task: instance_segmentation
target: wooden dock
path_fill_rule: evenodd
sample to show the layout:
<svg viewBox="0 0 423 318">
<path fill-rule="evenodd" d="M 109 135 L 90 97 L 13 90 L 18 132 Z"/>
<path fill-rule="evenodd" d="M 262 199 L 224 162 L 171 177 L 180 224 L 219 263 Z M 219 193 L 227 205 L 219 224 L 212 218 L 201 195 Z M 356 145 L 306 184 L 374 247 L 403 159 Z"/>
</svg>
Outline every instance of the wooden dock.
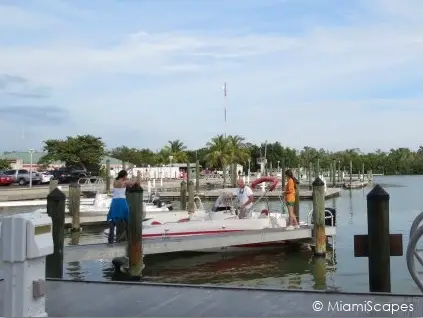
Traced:
<svg viewBox="0 0 423 318">
<path fill-rule="evenodd" d="M 312 226 L 303 226 L 299 229 L 287 230 L 284 228 L 271 228 L 260 230 L 254 230 L 219 234 L 203 236 L 169 237 L 164 232 L 161 238 L 143 239 L 143 255 L 170 253 L 174 252 L 219 249 L 223 252 L 228 247 L 232 246 L 252 244 L 272 242 L 291 241 L 297 241 L 307 243 L 312 243 Z M 126 252 L 127 243 L 117 243 L 111 246 L 104 243 L 97 244 L 75 245 L 66 246 L 64 249 L 64 259 L 66 262 L 73 261 L 80 261 L 104 259 L 111 259 L 124 256 Z M 326 226 L 325 231 L 327 236 L 336 236 L 336 227 Z"/>
<path fill-rule="evenodd" d="M 412 295 L 353 293 L 340 293 L 308 291 L 220 287 L 146 283 L 136 282 L 83 282 L 56 280 L 47 280 L 46 285 L 46 311 L 50 317 L 204 317 L 274 317 L 278 316 L 295 317 L 361 317 L 365 316 L 384 317 L 396 316 L 401 317 L 421 317 L 423 312 L 423 297 L 419 295 Z M 384 310 L 380 310 L 382 304 L 386 304 Z M 321 304 L 323 308 L 316 311 Z M 374 308 L 380 311 L 370 311 Z"/>
</svg>

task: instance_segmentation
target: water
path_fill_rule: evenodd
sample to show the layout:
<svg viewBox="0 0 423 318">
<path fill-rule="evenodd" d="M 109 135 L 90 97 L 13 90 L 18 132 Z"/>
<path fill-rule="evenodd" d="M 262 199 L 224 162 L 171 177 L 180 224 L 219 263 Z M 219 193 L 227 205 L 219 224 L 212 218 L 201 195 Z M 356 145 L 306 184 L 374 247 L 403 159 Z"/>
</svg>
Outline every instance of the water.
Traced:
<svg viewBox="0 0 423 318">
<path fill-rule="evenodd" d="M 173 255 L 154 255 L 145 257 L 144 280 L 158 282 L 236 286 L 286 288 L 310 290 L 339 290 L 353 292 L 368 292 L 368 258 L 355 258 L 353 250 L 353 234 L 367 234 L 366 197 L 372 186 L 361 190 L 345 190 L 339 198 L 328 200 L 325 205 L 337 209 L 337 233 L 335 249 L 326 257 L 326 274 L 320 270 L 322 266 L 316 266 L 310 251 L 305 250 L 298 252 L 282 249 L 244 254 L 206 254 L 180 253 Z M 381 184 L 390 195 L 390 232 L 403 234 L 404 254 L 408 243 L 408 235 L 411 224 L 416 216 L 423 210 L 423 197 L 420 192 L 423 187 L 423 176 L 376 177 L 375 182 Z M 110 261 L 71 262 L 65 265 L 65 278 L 77 280 L 110 280 L 115 279 Z M 391 257 L 392 292 L 415 294 L 421 293 L 411 279 L 406 264 L 405 257 Z M 103 228 L 85 230 L 77 239 L 80 244 L 104 241 L 102 234 Z M 312 205 L 312 201 L 301 202 L 301 218 L 306 216 Z M 270 202 L 273 208 L 280 209 L 280 202 Z M 71 245 L 72 239 L 69 233 L 65 242 Z M 16 213 L 17 209 L 13 209 L 3 212 Z M 212 202 L 203 202 L 206 207 L 211 206 Z M 175 209 L 179 203 L 174 202 Z"/>
</svg>

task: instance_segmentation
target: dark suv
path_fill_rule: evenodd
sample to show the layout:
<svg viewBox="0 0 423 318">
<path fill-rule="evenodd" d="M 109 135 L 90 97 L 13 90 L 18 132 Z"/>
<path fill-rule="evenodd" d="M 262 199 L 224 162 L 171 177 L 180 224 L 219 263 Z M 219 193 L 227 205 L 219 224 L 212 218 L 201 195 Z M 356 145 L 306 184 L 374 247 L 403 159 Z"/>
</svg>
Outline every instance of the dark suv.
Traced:
<svg viewBox="0 0 423 318">
<path fill-rule="evenodd" d="M 90 175 L 90 174 L 86 169 L 78 167 L 63 167 L 59 169 L 52 172 L 55 180 L 56 179 L 57 179 L 59 183 L 68 183 L 78 181 L 78 179 L 91 176 Z"/>
</svg>

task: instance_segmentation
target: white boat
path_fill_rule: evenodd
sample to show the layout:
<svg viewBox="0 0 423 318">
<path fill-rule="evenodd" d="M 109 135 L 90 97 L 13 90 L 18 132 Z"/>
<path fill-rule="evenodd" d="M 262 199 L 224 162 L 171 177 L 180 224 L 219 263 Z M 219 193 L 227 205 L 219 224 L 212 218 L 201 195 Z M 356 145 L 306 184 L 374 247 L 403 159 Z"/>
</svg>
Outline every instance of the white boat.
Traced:
<svg viewBox="0 0 423 318">
<path fill-rule="evenodd" d="M 234 189 L 226 189 L 218 198 L 210 211 L 200 209 L 187 217 L 182 218 L 173 222 L 163 222 L 152 217 L 143 221 L 142 239 L 145 240 L 163 237 L 178 237 L 214 235 L 224 233 L 257 230 L 261 230 L 269 228 L 279 228 L 282 230 L 287 230 L 287 215 L 280 212 L 271 212 L 267 209 L 256 211 L 253 209 L 246 218 L 240 219 L 235 208 L 236 204 L 232 203 Z M 283 241 L 271 242 L 233 246 L 223 249 L 213 249 L 201 250 L 201 252 L 224 252 L 236 250 L 242 250 L 256 248 L 271 248 L 280 247 Z M 104 236 L 108 237 L 109 229 L 104 230 Z"/>
<path fill-rule="evenodd" d="M 98 215 L 107 215 L 109 211 L 110 205 L 112 200 L 110 196 L 106 194 L 97 194 L 92 205 L 80 205 L 80 214 L 88 213 Z M 144 211 L 147 213 L 157 212 L 162 213 L 174 211 L 171 203 L 167 203 L 161 200 L 156 196 L 150 201 L 144 202 Z M 47 208 L 40 208 L 39 211 L 43 213 L 47 212 Z M 174 220 L 173 212 L 168 216 L 173 216 L 170 220 Z M 69 213 L 69 209 L 70 208 L 66 207 L 66 213 Z"/>
</svg>

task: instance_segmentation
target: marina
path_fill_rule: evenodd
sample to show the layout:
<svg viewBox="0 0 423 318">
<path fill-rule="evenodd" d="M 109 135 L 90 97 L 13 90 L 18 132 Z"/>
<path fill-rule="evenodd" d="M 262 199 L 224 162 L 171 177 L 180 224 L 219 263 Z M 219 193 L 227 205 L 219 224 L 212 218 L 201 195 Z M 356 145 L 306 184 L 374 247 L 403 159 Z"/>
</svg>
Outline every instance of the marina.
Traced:
<svg viewBox="0 0 423 318">
<path fill-rule="evenodd" d="M 269 252 L 263 251 L 256 255 L 253 250 L 248 254 L 228 252 L 221 254 L 227 256 L 218 257 L 216 253 L 206 254 L 211 256 L 184 256 L 180 253 L 189 245 L 192 249 L 217 248 L 229 244 L 228 235 L 235 241 L 231 244 L 247 243 L 254 244 L 254 235 L 263 243 L 263 234 L 256 231 L 253 236 L 248 233 L 225 235 L 220 234 L 224 243 L 215 238 L 208 238 L 203 242 L 192 240 L 193 245 L 186 240 L 168 237 L 163 232 L 163 238 L 143 241 L 145 266 L 141 283 L 110 282 L 110 280 L 121 280 L 126 278 L 117 276 L 115 266 L 110 260 L 114 258 L 121 258 L 127 247 L 122 243 L 117 243 L 110 247 L 103 243 L 105 240 L 102 228 L 88 228 L 79 233 L 68 233 L 66 240 L 67 246 L 64 250 L 64 280 L 84 280 L 89 282 L 47 281 L 47 310 L 50 316 L 58 312 L 59 308 L 69 306 L 69 311 L 77 316 L 88 312 L 90 316 L 105 315 L 105 308 L 96 306 L 86 310 L 84 301 L 80 306 L 73 306 L 66 300 L 58 301 L 57 295 L 65 295 L 75 288 L 87 298 L 90 293 L 98 295 L 100 290 L 105 299 L 120 297 L 128 299 L 123 316 L 129 316 L 134 311 L 139 311 L 154 316 L 166 315 L 170 307 L 172 312 L 189 316 L 201 314 L 211 315 L 203 306 L 178 306 L 181 301 L 193 293 L 210 305 L 210 310 L 220 306 L 221 310 L 216 312 L 215 316 L 235 316 L 243 314 L 250 316 L 263 316 L 275 313 L 291 314 L 298 313 L 297 306 L 278 306 L 278 300 L 290 302 L 294 299 L 301 299 L 301 314 L 314 314 L 312 303 L 317 299 L 326 302 L 336 297 L 337 300 L 385 302 L 404 302 L 412 305 L 420 312 L 422 297 L 407 273 L 398 273 L 396 268 L 404 268 L 403 257 L 392 257 L 393 295 L 347 293 L 350 292 L 366 292 L 366 271 L 355 262 L 355 272 L 364 277 L 363 281 L 354 276 L 356 285 L 342 288 L 337 287 L 342 280 L 333 279 L 345 271 L 346 262 L 351 256 L 351 236 L 345 238 L 345 231 L 352 226 L 358 226 L 358 233 L 362 232 L 363 225 L 362 218 L 348 220 L 357 211 L 365 207 L 365 196 L 368 191 L 352 190 L 342 190 L 342 197 L 327 200 L 326 205 L 337 207 L 337 230 L 333 250 L 329 250 L 323 266 L 306 250 L 299 253 L 283 252 L 290 246 L 286 244 Z M 248 297 L 259 300 L 270 298 L 266 306 L 256 304 L 256 310 L 250 313 L 234 309 L 225 302 L 223 297 L 229 297 L 228 293 L 233 297 Z M 268 236 L 270 240 L 287 240 L 281 235 L 295 235 L 302 240 L 305 246 L 313 246 L 313 241 L 310 237 L 311 229 L 303 227 L 298 230 L 289 231 L 267 230 L 264 236 Z M 137 289 L 147 291 L 149 296 L 140 292 L 144 306 L 151 306 L 145 311 L 138 307 L 139 299 L 132 302 L 130 294 L 135 293 Z M 166 302 L 166 306 L 155 303 L 156 294 L 167 295 L 173 300 Z M 303 201 L 301 210 L 302 220 L 306 221 L 311 201 Z M 393 231 L 398 231 L 396 213 L 397 206 L 394 198 L 391 205 L 393 209 Z M 268 269 L 260 274 L 253 274 L 256 279 L 246 278 L 262 267 L 265 258 Z M 224 273 L 235 265 L 238 269 L 233 271 L 228 282 L 222 281 Z M 280 286 L 271 279 L 275 275 L 283 275 L 286 282 Z M 356 197 L 354 206 L 343 205 L 342 200 L 349 203 L 352 197 Z M 339 313 L 324 312 L 315 315 L 330 316 L 339 316 Z M 180 283 L 198 284 L 201 280 L 201 286 L 179 286 Z M 312 288 L 329 292 L 324 293 L 304 291 Z M 388 186 L 387 189 L 399 191 L 406 188 Z M 411 286 L 409 293 L 415 295 L 403 295 L 400 291 L 407 291 Z M 232 288 L 239 285 L 237 278 L 243 280 L 242 287 Z M 411 316 L 415 313 L 401 313 L 395 315 Z M 160 284 L 160 282 L 178 283 L 178 285 Z M 359 261 L 365 268 L 368 260 Z M 326 227 L 327 235 L 331 234 L 330 227 Z M 113 295 L 113 291 L 119 290 L 119 296 Z M 345 316 L 361 315 L 349 312 Z M 206 208 L 210 206 L 208 201 L 203 201 Z M 268 201 L 272 207 L 277 201 Z M 175 208 L 179 208 L 178 202 L 173 202 Z M 314 283 L 308 283 L 310 274 Z M 283 274 L 278 274 L 282 269 L 286 269 Z M 417 214 L 417 209 L 409 217 Z M 365 283 L 360 287 L 357 282 Z M 82 225 L 84 216 L 80 216 Z M 409 240 L 405 236 L 405 245 Z M 173 264 L 180 264 L 172 269 Z M 408 235 L 407 230 L 401 232 Z M 65 221 L 71 223 L 71 218 Z M 311 304 L 308 309 L 305 304 Z"/>
</svg>

